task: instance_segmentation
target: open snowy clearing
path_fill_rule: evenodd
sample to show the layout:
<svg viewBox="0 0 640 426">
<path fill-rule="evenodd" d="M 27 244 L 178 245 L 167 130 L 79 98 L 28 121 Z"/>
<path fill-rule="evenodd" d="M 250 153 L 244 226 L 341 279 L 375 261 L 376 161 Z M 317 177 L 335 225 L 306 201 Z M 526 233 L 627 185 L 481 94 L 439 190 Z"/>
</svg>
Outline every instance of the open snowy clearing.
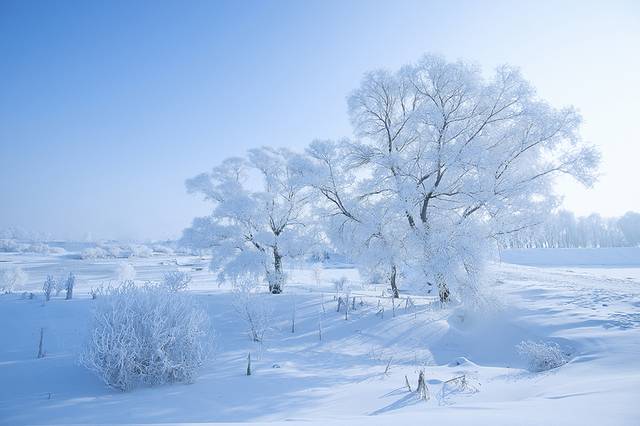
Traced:
<svg viewBox="0 0 640 426">
<path fill-rule="evenodd" d="M 136 281 L 158 280 L 164 271 L 177 268 L 194 274 L 190 289 L 208 311 L 215 329 L 215 358 L 205 365 L 196 383 L 137 389 L 126 393 L 107 388 L 95 375 L 78 364 L 78 354 L 86 337 L 92 304 L 90 289 L 115 278 L 116 260 L 83 261 L 69 256 L 39 256 L 0 254 L 0 264 L 20 264 L 30 277 L 26 290 L 39 292 L 35 300 L 23 299 L 20 293 L 0 296 L 0 424 L 152 424 L 236 422 L 298 424 L 398 424 L 442 422 L 446 424 L 638 424 L 640 411 L 640 249 L 626 249 L 623 263 L 590 260 L 591 267 L 576 263 L 569 251 L 503 253 L 503 261 L 554 266 L 540 267 L 498 263 L 491 265 L 489 302 L 477 309 L 442 308 L 434 298 L 411 296 L 412 306 L 405 293 L 395 307 L 381 286 L 362 286 L 354 269 L 326 265 L 317 283 L 310 267 L 289 270 L 289 282 L 283 295 L 264 295 L 272 315 L 264 343 L 254 343 L 247 337 L 246 326 L 233 308 L 233 292 L 217 285 L 207 269 L 207 261 L 194 257 L 158 257 L 130 260 L 136 269 Z M 563 367 L 540 373 L 530 372 L 515 346 L 526 340 L 557 343 L 571 360 Z M 57 296 L 44 305 L 40 290 L 46 274 L 72 270 L 78 277 L 77 291 L 71 302 Z M 337 313 L 333 280 L 342 276 L 349 278 L 356 301 L 345 320 L 344 311 Z M 430 399 L 426 402 L 405 387 L 405 375 L 414 391 L 420 369 L 424 370 Z M 36 359 L 40 329 L 44 328 L 44 358 Z M 251 353 L 253 375 L 246 377 L 247 353 Z M 295 333 L 290 329 L 295 314 Z"/>
</svg>

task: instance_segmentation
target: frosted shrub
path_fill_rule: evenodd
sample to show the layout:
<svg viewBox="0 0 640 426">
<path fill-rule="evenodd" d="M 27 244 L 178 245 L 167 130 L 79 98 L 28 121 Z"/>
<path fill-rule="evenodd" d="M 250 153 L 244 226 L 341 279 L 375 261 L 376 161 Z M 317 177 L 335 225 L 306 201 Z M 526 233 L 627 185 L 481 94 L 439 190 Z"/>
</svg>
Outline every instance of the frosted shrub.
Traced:
<svg viewBox="0 0 640 426">
<path fill-rule="evenodd" d="M 16 240 L 12 239 L 0 239 L 0 252 L 16 252 L 20 251 L 21 246 Z"/>
<path fill-rule="evenodd" d="M 30 253 L 45 254 L 45 255 L 50 253 L 50 247 L 46 244 L 37 242 L 37 243 L 30 244 L 29 246 L 24 249 L 24 252 Z"/>
<path fill-rule="evenodd" d="M 66 252 L 65 248 L 53 246 L 49 246 L 49 254 L 52 255 L 56 255 L 65 254 Z"/>
<path fill-rule="evenodd" d="M 130 247 L 130 257 L 146 258 L 150 257 L 154 254 L 153 253 L 152 249 L 144 245 L 134 245 Z"/>
<path fill-rule="evenodd" d="M 234 281 L 234 297 L 233 306 L 240 319 L 244 321 L 247 327 L 247 332 L 252 341 L 257 342 L 263 342 L 266 333 L 270 325 L 272 314 L 270 307 L 266 302 L 263 294 L 258 293 L 258 288 L 255 284 L 255 277 L 249 275 L 238 277 Z"/>
<path fill-rule="evenodd" d="M 129 257 L 129 252 L 125 250 L 121 247 L 116 245 L 109 245 L 101 247 L 100 247 L 105 253 L 105 257 L 122 258 Z"/>
<path fill-rule="evenodd" d="M 0 292 L 9 293 L 21 287 L 26 283 L 27 279 L 27 275 L 21 268 L 17 266 L 12 267 L 0 269 Z"/>
<path fill-rule="evenodd" d="M 170 247 L 163 245 L 154 245 L 152 248 L 153 252 L 156 253 L 164 254 L 168 255 L 172 255 L 174 254 L 174 250 Z"/>
<path fill-rule="evenodd" d="M 271 311 L 262 294 L 244 292 L 240 292 L 235 295 L 234 307 L 238 315 L 246 324 L 247 328 L 247 332 L 252 341 L 257 342 L 263 342 L 266 333 L 269 328 L 271 317 Z"/>
<path fill-rule="evenodd" d="M 557 344 L 552 343 L 527 341 L 523 341 L 516 346 L 519 353 L 527 362 L 530 370 L 536 372 L 540 372 L 550 370 L 561 366 L 567 363 L 569 359 L 569 355 L 563 352 Z"/>
<path fill-rule="evenodd" d="M 109 253 L 105 250 L 103 248 L 97 247 L 93 247 L 95 248 L 88 248 L 82 251 L 80 255 L 82 259 L 92 260 L 93 259 L 101 259 L 109 257 Z"/>
<path fill-rule="evenodd" d="M 55 279 L 52 275 L 48 275 L 45 280 L 44 284 L 43 285 L 43 291 L 45 298 L 46 301 L 49 301 L 53 292 L 55 291 L 58 285 L 56 280 Z"/>
<path fill-rule="evenodd" d="M 118 281 L 130 281 L 134 279 L 136 275 L 135 268 L 130 264 L 122 262 L 118 266 L 116 272 L 116 276 Z"/>
<path fill-rule="evenodd" d="M 348 279 L 344 276 L 340 277 L 340 278 L 333 280 L 333 282 L 336 292 L 339 293 L 344 291 L 347 290 L 348 284 Z"/>
<path fill-rule="evenodd" d="M 176 270 L 168 272 L 163 275 L 163 286 L 170 291 L 175 292 L 182 290 L 187 289 L 190 282 L 191 282 L 192 278 L 190 274 L 186 272 Z"/>
<path fill-rule="evenodd" d="M 149 284 L 137 288 L 132 281 L 126 281 L 115 287 L 108 287 L 102 290 L 101 295 L 96 301 L 89 341 L 81 357 L 81 363 L 95 372 L 109 386 L 125 391 L 141 385 L 158 385 L 177 382 L 192 382 L 210 352 L 212 338 L 207 313 L 196 305 L 192 296 L 186 293 L 172 293 L 162 286 Z"/>
</svg>

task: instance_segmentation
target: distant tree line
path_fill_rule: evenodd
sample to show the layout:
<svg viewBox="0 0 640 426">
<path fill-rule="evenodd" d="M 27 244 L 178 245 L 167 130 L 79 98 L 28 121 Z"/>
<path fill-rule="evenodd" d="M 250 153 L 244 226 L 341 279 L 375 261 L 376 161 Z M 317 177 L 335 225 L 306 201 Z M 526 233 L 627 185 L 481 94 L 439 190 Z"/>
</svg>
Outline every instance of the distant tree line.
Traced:
<svg viewBox="0 0 640 426">
<path fill-rule="evenodd" d="M 633 247 L 640 246 L 640 213 L 628 212 L 624 216 L 613 218 L 604 218 L 598 214 L 581 217 L 577 217 L 571 212 L 562 210 L 549 216 L 547 220 L 536 226 L 509 235 L 501 241 L 503 246 L 509 248 L 587 248 L 610 247 Z"/>
</svg>

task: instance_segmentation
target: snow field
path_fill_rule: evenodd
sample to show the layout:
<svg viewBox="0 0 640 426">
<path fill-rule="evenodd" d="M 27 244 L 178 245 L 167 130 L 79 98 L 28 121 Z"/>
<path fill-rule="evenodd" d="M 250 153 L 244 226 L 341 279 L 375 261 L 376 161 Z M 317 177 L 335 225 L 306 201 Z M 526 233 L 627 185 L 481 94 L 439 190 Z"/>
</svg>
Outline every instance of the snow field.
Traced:
<svg viewBox="0 0 640 426">
<path fill-rule="evenodd" d="M 411 296 L 414 307 L 407 303 L 404 293 L 394 308 L 389 296 L 382 297 L 383 287 L 361 285 L 354 269 L 325 267 L 317 283 L 311 267 L 289 270 L 289 282 L 283 295 L 260 295 L 272 313 L 263 343 L 252 342 L 247 335 L 247 327 L 234 310 L 234 294 L 226 287 L 219 287 L 206 268 L 206 260 L 192 257 L 133 259 L 137 281 L 160 280 L 164 272 L 177 268 L 194 274 L 190 290 L 207 311 L 215 328 L 215 355 L 202 370 L 195 384 L 141 388 L 125 393 L 105 387 L 96 376 L 79 365 L 77 359 L 87 333 L 92 304 L 89 289 L 114 277 L 119 261 L 82 261 L 63 256 L 2 256 L 6 263 L 20 263 L 29 275 L 26 291 L 38 291 L 45 275 L 62 269 L 75 272 L 79 280 L 73 300 L 65 302 L 63 294 L 44 305 L 41 293 L 34 300 L 22 299 L 19 293 L 0 296 L 0 377 L 0 424 L 169 424 L 231 422 L 299 424 L 397 424 L 401 422 L 444 422 L 448 424 L 635 424 L 640 412 L 637 402 L 640 390 L 640 276 L 636 269 L 559 267 L 554 269 L 497 264 L 492 267 L 488 301 L 476 308 L 442 308 L 434 298 Z M 519 356 L 516 346 L 522 341 L 552 342 L 571 355 L 569 363 L 557 369 L 539 373 L 528 372 L 527 361 Z M 333 280 L 346 276 L 356 299 L 355 310 L 336 312 L 337 303 Z M 430 399 L 425 401 L 406 388 L 405 375 L 414 391 L 420 369 L 424 371 Z M 44 358 L 36 359 L 40 329 L 44 328 Z M 247 353 L 252 356 L 252 376 L 245 376 Z M 290 332 L 295 308 L 295 333 Z"/>
</svg>

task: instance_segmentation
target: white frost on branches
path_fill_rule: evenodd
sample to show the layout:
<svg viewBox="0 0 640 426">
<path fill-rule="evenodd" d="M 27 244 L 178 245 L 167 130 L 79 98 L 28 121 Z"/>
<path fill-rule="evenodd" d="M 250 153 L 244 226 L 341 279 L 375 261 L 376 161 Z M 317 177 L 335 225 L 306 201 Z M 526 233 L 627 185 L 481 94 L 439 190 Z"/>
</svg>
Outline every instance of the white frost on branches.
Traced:
<svg viewBox="0 0 640 426">
<path fill-rule="evenodd" d="M 140 385 L 157 385 L 176 382 L 192 382 L 210 352 L 211 338 L 207 313 L 196 305 L 192 296 L 186 293 L 175 293 L 161 286 L 148 284 L 137 288 L 131 280 L 116 286 L 103 289 L 101 296 L 97 298 L 89 340 L 81 359 L 82 364 L 97 373 L 104 382 L 110 386 L 125 391 Z"/>
<path fill-rule="evenodd" d="M 210 216 L 195 219 L 192 226 L 184 231 L 182 242 L 194 248 L 212 249 L 211 269 L 218 272 L 219 281 L 233 280 L 244 274 L 264 277 L 271 293 L 282 293 L 285 278 L 283 263 L 286 259 L 302 256 L 311 250 L 308 214 L 309 191 L 291 163 L 295 156 L 285 149 L 260 148 L 249 151 L 248 158 L 229 158 L 207 174 L 200 174 L 186 183 L 189 192 L 201 194 L 215 205 Z"/>
<path fill-rule="evenodd" d="M 118 282 L 126 281 L 130 281 L 135 279 L 136 273 L 135 269 L 133 265 L 129 263 L 122 262 L 117 265 L 116 272 L 116 278 Z"/>
<path fill-rule="evenodd" d="M 22 287 L 27 281 L 27 274 L 18 266 L 11 266 L 13 267 L 1 268 L 0 271 L 0 292 L 10 293 Z"/>
<path fill-rule="evenodd" d="M 529 369 L 534 372 L 541 372 L 560 367 L 569 361 L 569 354 L 564 353 L 556 343 L 542 342 L 535 342 L 527 340 L 522 342 L 516 346 L 519 354 L 527 361 Z"/>
<path fill-rule="evenodd" d="M 442 57 L 429 55 L 395 72 L 380 70 L 368 73 L 349 98 L 349 114 L 356 139 L 312 142 L 304 154 L 266 148 L 251 151 L 247 159 L 231 158 L 208 174 L 199 175 L 187 182 L 188 191 L 200 193 L 215 204 L 210 216 L 196 219 L 184 233 L 183 241 L 195 248 L 207 248 L 213 251 L 212 267 L 223 281 L 245 274 L 263 274 L 272 293 L 282 292 L 283 259 L 309 253 L 311 236 L 353 261 L 365 278 L 384 277 L 397 298 L 401 287 L 438 295 L 441 303 L 477 294 L 485 262 L 498 241 L 505 241 L 509 235 L 538 224 L 559 202 L 552 189 L 555 176 L 566 174 L 587 185 L 593 183 L 599 159 L 598 151 L 583 142 L 579 134 L 580 115 L 572 108 L 556 109 L 541 100 L 516 68 L 501 66 L 487 79 L 476 66 L 461 61 L 449 62 Z"/>
<path fill-rule="evenodd" d="M 189 273 L 181 271 L 176 270 L 168 272 L 163 275 L 162 285 L 170 291 L 175 292 L 187 289 L 192 279 L 192 277 Z"/>
<path fill-rule="evenodd" d="M 499 67 L 491 79 L 484 79 L 478 68 L 463 62 L 449 62 L 438 56 L 425 56 L 418 63 L 406 66 L 396 72 L 378 71 L 368 73 L 349 99 L 349 110 L 356 137 L 354 141 L 316 141 L 307 149 L 306 162 L 300 161 L 300 173 L 323 200 L 321 206 L 327 233 L 334 246 L 354 260 L 365 274 L 386 276 L 397 298 L 399 282 L 426 290 L 437 289 L 441 301 L 449 300 L 451 293 L 474 289 L 492 240 L 535 224 L 558 203 L 551 186 L 555 175 L 567 174 L 588 185 L 593 181 L 599 155 L 593 148 L 583 143 L 578 133 L 580 117 L 574 109 L 554 109 L 536 97 L 534 91 L 517 70 L 507 66 Z"/>
</svg>

